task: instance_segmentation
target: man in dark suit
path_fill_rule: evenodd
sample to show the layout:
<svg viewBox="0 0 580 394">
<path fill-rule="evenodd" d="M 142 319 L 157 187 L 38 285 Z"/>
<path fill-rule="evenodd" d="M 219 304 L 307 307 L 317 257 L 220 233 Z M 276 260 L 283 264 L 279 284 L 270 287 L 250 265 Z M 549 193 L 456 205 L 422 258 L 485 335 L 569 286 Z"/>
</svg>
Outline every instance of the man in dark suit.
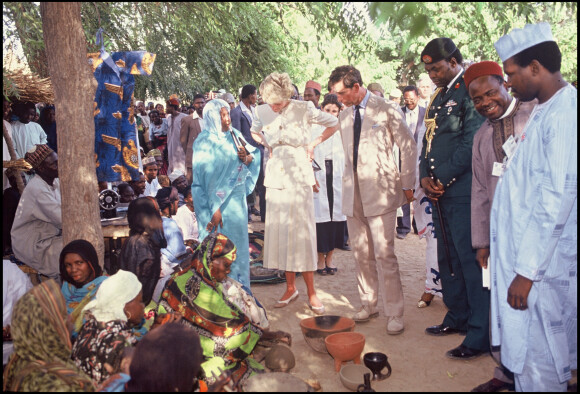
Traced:
<svg viewBox="0 0 580 394">
<path fill-rule="evenodd" d="M 244 86 L 241 92 L 239 105 L 232 110 L 230 114 L 232 127 L 240 131 L 249 144 L 259 149 L 263 161 L 264 159 L 264 147 L 256 142 L 251 135 L 250 128 L 251 128 L 254 115 L 254 106 L 257 101 L 257 88 L 253 85 L 249 84 Z M 264 222 L 265 218 L 266 205 L 265 200 L 265 187 L 263 186 L 264 176 L 263 165 L 262 165 L 256 185 L 255 190 L 247 197 L 248 205 L 248 221 L 250 221 L 250 213 L 261 217 L 261 221 Z M 259 212 L 254 206 L 256 193 L 259 197 L 259 202 L 260 208 Z"/>
<path fill-rule="evenodd" d="M 476 111 L 467 91 L 463 77 L 462 55 L 450 38 L 437 38 L 427 44 L 421 55 L 427 73 L 437 88 L 427 112 L 426 128 L 420 160 L 420 181 L 426 195 L 436 205 L 432 213 L 437 241 L 438 259 L 442 286 L 443 300 L 448 310 L 441 324 L 427 328 L 425 333 L 438 336 L 461 333 L 467 333 L 461 345 L 447 352 L 447 356 L 454 359 L 467 360 L 489 351 L 489 313 L 490 297 L 489 290 L 483 288 L 481 269 L 476 260 L 476 254 L 471 243 L 471 195 L 472 173 L 471 169 L 473 138 L 485 118 Z"/>
<path fill-rule="evenodd" d="M 404 104 L 401 108 L 404 114 L 405 120 L 416 143 L 418 138 L 418 133 L 424 122 L 425 108 L 418 105 L 419 93 L 417 86 L 407 86 L 403 91 Z M 411 230 L 410 208 L 410 204 L 405 204 L 401 207 L 404 215 L 401 217 L 397 217 L 397 238 L 404 239 Z"/>
</svg>

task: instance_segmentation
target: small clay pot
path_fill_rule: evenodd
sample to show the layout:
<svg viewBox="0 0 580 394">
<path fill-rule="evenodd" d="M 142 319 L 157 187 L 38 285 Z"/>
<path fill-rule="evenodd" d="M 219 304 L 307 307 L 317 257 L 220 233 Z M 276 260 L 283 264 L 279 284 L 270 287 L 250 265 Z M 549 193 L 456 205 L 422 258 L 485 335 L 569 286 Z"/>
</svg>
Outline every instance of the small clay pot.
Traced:
<svg viewBox="0 0 580 394">
<path fill-rule="evenodd" d="M 325 342 L 328 351 L 335 360 L 335 369 L 338 373 L 342 365 L 351 360 L 356 364 L 361 364 L 361 354 L 364 348 L 365 342 L 365 337 L 362 333 L 354 332 L 343 332 L 330 335 L 326 337 Z"/>
</svg>

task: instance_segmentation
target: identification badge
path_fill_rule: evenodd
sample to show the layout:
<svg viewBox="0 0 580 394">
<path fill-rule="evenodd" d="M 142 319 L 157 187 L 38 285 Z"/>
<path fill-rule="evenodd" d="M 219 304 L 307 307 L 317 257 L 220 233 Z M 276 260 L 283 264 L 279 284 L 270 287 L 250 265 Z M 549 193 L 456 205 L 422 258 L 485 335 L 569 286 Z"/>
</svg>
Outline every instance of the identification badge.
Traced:
<svg viewBox="0 0 580 394">
<path fill-rule="evenodd" d="M 498 177 L 502 176 L 503 173 L 505 169 L 505 165 L 504 163 L 494 162 L 492 172 L 492 176 L 498 176 Z"/>
<path fill-rule="evenodd" d="M 513 135 L 508 138 L 508 140 L 501 146 L 508 157 L 512 157 L 512 156 L 516 149 L 517 144 L 513 136 Z"/>
</svg>

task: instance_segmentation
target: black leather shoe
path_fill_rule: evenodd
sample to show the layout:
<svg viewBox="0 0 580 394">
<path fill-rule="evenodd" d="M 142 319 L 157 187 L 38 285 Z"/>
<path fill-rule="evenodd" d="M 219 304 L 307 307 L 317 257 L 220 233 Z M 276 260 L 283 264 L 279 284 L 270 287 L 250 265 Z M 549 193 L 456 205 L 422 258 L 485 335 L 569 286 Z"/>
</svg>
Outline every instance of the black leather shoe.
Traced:
<svg viewBox="0 0 580 394">
<path fill-rule="evenodd" d="M 515 391 L 515 387 L 514 383 L 508 383 L 500 380 L 496 378 L 492 378 L 491 380 L 480 385 L 471 390 L 471 392 L 497 392 L 505 390 L 511 391 Z"/>
<path fill-rule="evenodd" d="M 473 349 L 469 348 L 463 345 L 457 347 L 447 352 L 446 351 L 446 356 L 453 359 L 465 360 L 469 360 L 477 357 L 483 354 L 485 352 L 481 350 Z"/>
<path fill-rule="evenodd" d="M 448 326 L 438 325 L 434 325 L 436 326 L 431 326 L 425 329 L 426 334 L 437 336 L 441 336 L 455 334 L 465 334 L 465 331 L 464 331 L 454 328 Z"/>
</svg>

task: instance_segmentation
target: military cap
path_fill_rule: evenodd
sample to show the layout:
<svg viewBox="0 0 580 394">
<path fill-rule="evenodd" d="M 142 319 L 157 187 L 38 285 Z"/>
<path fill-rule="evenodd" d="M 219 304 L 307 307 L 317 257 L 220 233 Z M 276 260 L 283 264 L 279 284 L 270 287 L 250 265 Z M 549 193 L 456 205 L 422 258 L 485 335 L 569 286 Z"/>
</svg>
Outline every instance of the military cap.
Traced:
<svg viewBox="0 0 580 394">
<path fill-rule="evenodd" d="M 450 38 L 436 38 L 429 42 L 425 47 L 421 54 L 421 61 L 425 63 L 425 64 L 429 64 L 437 62 L 447 58 L 453 55 L 457 48 L 453 42 Z"/>
</svg>

